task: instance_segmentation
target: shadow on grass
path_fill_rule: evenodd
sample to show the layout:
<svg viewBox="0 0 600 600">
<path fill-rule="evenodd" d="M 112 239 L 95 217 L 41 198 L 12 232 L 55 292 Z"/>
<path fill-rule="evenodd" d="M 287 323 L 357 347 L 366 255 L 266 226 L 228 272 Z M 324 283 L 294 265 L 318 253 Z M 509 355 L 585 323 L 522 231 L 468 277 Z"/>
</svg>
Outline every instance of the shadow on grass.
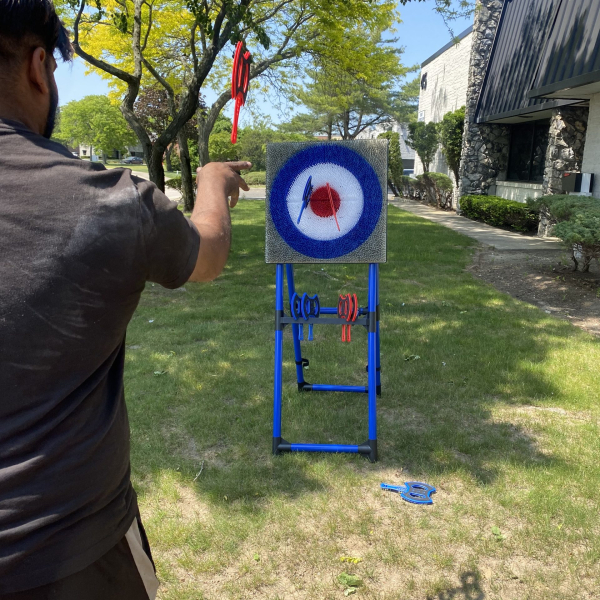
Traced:
<svg viewBox="0 0 600 600">
<path fill-rule="evenodd" d="M 538 470 L 558 465 L 557 459 L 541 451 L 529 431 L 492 417 L 494 403 L 532 404 L 559 398 L 561 392 L 543 367 L 549 353 L 563 351 L 571 339 L 579 335 L 568 323 L 556 320 L 481 283 L 465 272 L 472 241 L 443 228 L 392 208 L 389 218 L 387 265 L 381 265 L 382 361 L 383 393 L 379 403 L 380 463 L 369 467 L 372 471 L 402 466 L 424 481 L 442 473 L 469 472 L 481 485 L 495 480 L 501 465 L 511 463 Z M 214 504 L 238 499 L 240 509 L 260 510 L 265 499 L 284 498 L 327 490 L 326 478 L 319 470 L 333 464 L 349 473 L 363 458 L 317 455 L 271 457 L 273 353 L 274 265 L 264 265 L 263 203 L 247 203 L 235 212 L 234 241 L 230 262 L 223 276 L 209 285 L 186 284 L 184 292 L 148 287 L 130 328 L 128 339 L 127 392 L 131 420 L 133 469 L 140 482 L 151 480 L 164 470 L 183 472 L 189 483 L 204 464 L 199 492 Z M 285 332 L 283 434 L 290 442 L 361 443 L 366 437 L 366 396 L 350 394 L 297 394 L 290 332 Z M 303 355 L 312 360 L 306 379 L 315 383 L 365 384 L 366 334 L 357 330 L 352 344 L 340 344 L 338 328 L 316 327 L 314 342 L 303 344 Z M 367 265 L 301 265 L 296 268 L 297 291 L 320 294 L 322 305 L 335 305 L 339 292 L 359 290 L 359 300 L 366 300 Z"/>
<path fill-rule="evenodd" d="M 485 595 L 481 587 L 479 576 L 477 572 L 465 572 L 460 575 L 460 584 L 459 586 L 443 590 L 432 596 L 427 596 L 427 600 L 484 600 Z"/>
</svg>

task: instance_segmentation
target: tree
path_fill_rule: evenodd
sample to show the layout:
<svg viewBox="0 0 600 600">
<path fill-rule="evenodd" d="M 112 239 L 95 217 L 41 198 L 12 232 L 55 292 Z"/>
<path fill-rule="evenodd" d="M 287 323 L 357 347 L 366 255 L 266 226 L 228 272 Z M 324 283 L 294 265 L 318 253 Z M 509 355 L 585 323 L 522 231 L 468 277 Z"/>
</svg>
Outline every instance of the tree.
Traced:
<svg viewBox="0 0 600 600">
<path fill-rule="evenodd" d="M 441 121 L 438 125 L 440 143 L 442 151 L 450 168 L 454 175 L 455 180 L 457 187 L 459 180 L 459 171 L 462 148 L 462 143 L 465 115 L 465 106 L 455 111 L 446 113 Z"/>
<path fill-rule="evenodd" d="M 151 139 L 157 139 L 165 132 L 177 111 L 177 107 L 181 100 L 180 96 L 176 95 L 172 86 L 158 74 L 156 75 L 162 84 L 145 88 L 140 94 L 134 106 L 134 110 L 144 128 L 149 132 Z M 179 151 L 179 165 L 182 175 L 182 183 L 181 187 L 184 209 L 191 211 L 194 203 L 194 194 L 191 170 L 191 162 L 188 143 L 196 135 L 191 121 L 188 121 L 177 133 L 177 144 Z M 175 145 L 174 141 L 165 151 L 167 170 L 172 170 L 171 161 L 171 153 Z M 203 102 L 199 101 L 200 106 L 204 106 Z"/>
<path fill-rule="evenodd" d="M 290 141 L 306 141 L 312 138 L 302 134 L 292 133 L 284 133 L 272 128 L 269 120 L 259 120 L 251 127 L 242 128 L 239 133 L 238 152 L 238 156 L 240 160 L 247 160 L 253 163 L 252 171 L 266 171 L 266 148 L 268 143 Z"/>
<path fill-rule="evenodd" d="M 418 76 L 403 85 L 400 89 L 395 116 L 398 123 L 408 123 L 417 120 L 420 91 L 420 76 Z"/>
<path fill-rule="evenodd" d="M 215 125 L 209 138 L 209 152 L 211 161 L 224 161 L 237 159 L 238 153 L 238 147 L 231 143 L 232 120 L 220 114 L 215 123 Z"/>
<path fill-rule="evenodd" d="M 383 29 L 375 30 L 368 35 L 359 27 L 351 27 L 337 50 L 356 58 L 352 63 L 340 60 L 337 54 L 333 56 L 321 55 L 314 61 L 314 65 L 305 71 L 308 81 L 303 89 L 298 90 L 297 86 L 291 86 L 287 95 L 310 110 L 309 114 L 301 117 L 305 124 L 311 123 L 316 130 L 331 139 L 334 133 L 345 139 L 354 139 L 364 130 L 375 125 L 389 123 L 401 112 L 400 108 L 403 102 L 400 98 L 399 85 L 400 79 L 407 71 L 399 61 L 401 51 L 393 44 L 397 40 L 383 38 Z"/>
<path fill-rule="evenodd" d="M 200 90 L 207 82 L 215 89 L 224 89 L 211 107 L 198 116 L 200 161 L 203 165 L 208 159 L 208 139 L 218 115 L 230 97 L 227 81 L 230 61 L 221 55 L 227 44 L 241 40 L 252 46 L 254 59 L 249 78 L 256 78 L 275 65 L 294 63 L 304 54 L 335 45 L 336 40 L 342 39 L 347 24 L 358 22 L 366 29 L 377 27 L 382 19 L 394 18 L 395 1 L 389 0 L 367 3 L 362 0 L 279 0 L 273 3 L 262 0 L 96 0 L 89 7 L 86 0 L 56 0 L 73 29 L 75 52 L 93 68 L 115 83 L 122 94 L 121 111 L 143 146 L 151 180 L 164 190 L 163 154 L 180 130 L 196 114 Z M 153 78 L 171 94 L 168 88 L 181 96 L 168 127 L 154 140 L 135 114 L 134 105 L 143 82 Z"/>
<path fill-rule="evenodd" d="M 399 133 L 390 131 L 381 134 L 377 137 L 389 140 L 388 169 L 388 185 L 396 196 L 400 195 L 399 192 L 402 186 L 403 166 L 399 138 Z"/>
<path fill-rule="evenodd" d="M 423 165 L 424 172 L 428 174 L 430 165 L 434 158 L 439 144 L 439 137 L 437 124 L 431 122 L 427 123 L 421 122 L 413 122 L 409 124 L 409 135 L 407 141 L 408 145 L 415 150 Z"/>
<path fill-rule="evenodd" d="M 114 150 L 125 151 L 127 146 L 136 144 L 136 138 L 124 119 L 118 108 L 112 104 L 106 96 L 98 95 L 89 95 L 78 101 L 71 101 L 61 109 L 57 138 L 66 141 L 72 145 L 87 144 L 102 152 L 103 159 Z"/>
</svg>

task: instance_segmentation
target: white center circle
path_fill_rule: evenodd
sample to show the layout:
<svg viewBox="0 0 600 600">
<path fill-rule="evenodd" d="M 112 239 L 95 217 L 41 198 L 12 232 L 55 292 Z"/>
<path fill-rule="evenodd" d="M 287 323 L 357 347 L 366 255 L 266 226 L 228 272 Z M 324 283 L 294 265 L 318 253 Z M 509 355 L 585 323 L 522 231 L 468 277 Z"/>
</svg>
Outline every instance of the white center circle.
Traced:
<svg viewBox="0 0 600 600">
<path fill-rule="evenodd" d="M 364 202 L 364 195 L 359 182 L 353 174 L 345 168 L 332 163 L 322 163 L 307 168 L 298 175 L 290 188 L 286 199 L 288 211 L 292 221 L 303 234 L 315 240 L 331 240 L 339 238 L 348 233 L 358 222 L 363 212 Z M 329 184 L 331 188 L 337 192 L 340 198 L 340 205 L 336 214 L 339 230 L 334 216 L 320 217 L 311 210 L 310 204 L 303 210 L 299 225 L 297 222 L 302 208 L 304 190 L 309 177 L 313 177 L 311 183 L 314 191 Z"/>
</svg>

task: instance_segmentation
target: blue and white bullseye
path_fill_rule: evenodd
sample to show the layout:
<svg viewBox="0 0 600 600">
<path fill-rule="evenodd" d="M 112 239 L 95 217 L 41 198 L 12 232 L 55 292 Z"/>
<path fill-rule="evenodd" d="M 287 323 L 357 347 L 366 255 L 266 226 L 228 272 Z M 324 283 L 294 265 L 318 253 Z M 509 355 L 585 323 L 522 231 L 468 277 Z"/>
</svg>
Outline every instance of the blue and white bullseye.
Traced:
<svg viewBox="0 0 600 600">
<path fill-rule="evenodd" d="M 348 233 L 358 222 L 363 212 L 364 206 L 364 195 L 359 181 L 347 168 L 331 163 L 321 163 L 304 169 L 297 177 L 290 188 L 286 198 L 287 210 L 292 221 L 303 234 L 315 240 L 333 240 L 341 237 Z M 332 191 L 337 192 L 340 202 L 335 216 L 332 214 L 326 217 L 320 216 L 313 211 L 310 202 L 297 223 L 303 204 L 303 195 L 306 183 L 310 176 L 312 180 L 313 191 L 329 185 Z"/>
</svg>

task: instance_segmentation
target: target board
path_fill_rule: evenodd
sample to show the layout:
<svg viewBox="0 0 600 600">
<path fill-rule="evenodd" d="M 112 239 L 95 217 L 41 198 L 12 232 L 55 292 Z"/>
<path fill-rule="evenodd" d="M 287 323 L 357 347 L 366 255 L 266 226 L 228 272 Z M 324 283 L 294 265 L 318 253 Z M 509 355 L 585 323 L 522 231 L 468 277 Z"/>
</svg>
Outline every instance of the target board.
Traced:
<svg viewBox="0 0 600 600">
<path fill-rule="evenodd" d="M 384 140 L 357 140 L 335 142 L 281 143 L 267 144 L 266 263 L 386 263 L 386 226 L 388 141 Z"/>
</svg>

